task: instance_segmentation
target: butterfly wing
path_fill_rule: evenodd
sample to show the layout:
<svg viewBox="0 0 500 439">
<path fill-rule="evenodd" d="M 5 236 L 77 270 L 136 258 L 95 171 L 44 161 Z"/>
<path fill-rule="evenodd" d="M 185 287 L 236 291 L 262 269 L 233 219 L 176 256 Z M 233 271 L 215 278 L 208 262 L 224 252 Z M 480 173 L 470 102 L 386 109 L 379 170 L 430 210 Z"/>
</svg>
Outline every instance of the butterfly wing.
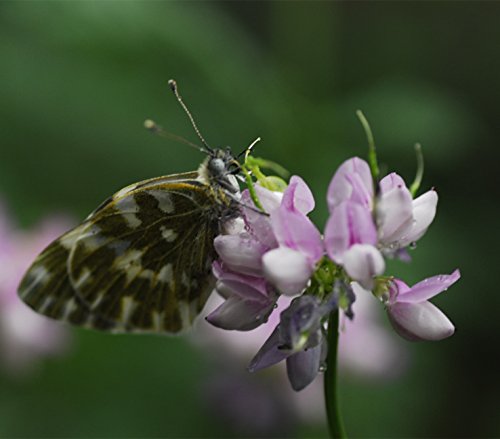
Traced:
<svg viewBox="0 0 500 439">
<path fill-rule="evenodd" d="M 218 232 L 219 215 L 218 202 L 209 186 L 191 178 L 197 174 L 191 173 L 154 179 L 124 188 L 100 206 L 84 223 L 49 246 L 29 269 L 19 288 L 20 297 L 35 310 L 50 317 L 66 320 L 74 324 L 114 332 L 157 332 L 176 333 L 189 326 L 202 309 L 213 287 L 211 264 L 214 258 L 213 240 Z"/>
<path fill-rule="evenodd" d="M 76 294 L 68 276 L 66 263 L 69 257 L 70 252 L 85 224 L 82 224 L 68 232 L 50 244 L 36 259 L 23 278 L 18 289 L 20 298 L 34 310 L 51 318 L 70 321 L 74 311 L 79 309 L 84 313 L 88 308 L 81 302 Z"/>
</svg>

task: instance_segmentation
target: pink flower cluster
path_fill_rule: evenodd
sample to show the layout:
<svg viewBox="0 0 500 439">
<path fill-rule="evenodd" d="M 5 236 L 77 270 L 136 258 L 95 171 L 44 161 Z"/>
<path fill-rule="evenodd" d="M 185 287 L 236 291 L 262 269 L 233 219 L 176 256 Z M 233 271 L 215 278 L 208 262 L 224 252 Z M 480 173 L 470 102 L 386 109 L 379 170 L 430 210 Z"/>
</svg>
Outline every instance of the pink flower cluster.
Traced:
<svg viewBox="0 0 500 439">
<path fill-rule="evenodd" d="M 401 177 L 393 172 L 375 184 L 367 161 L 355 157 L 343 163 L 333 177 L 328 189 L 327 200 L 330 213 L 323 236 L 306 215 L 315 207 L 314 196 L 301 177 L 293 176 L 284 194 L 273 192 L 258 185 L 253 186 L 267 216 L 249 208 L 243 208 L 243 222 L 229 234 L 217 236 L 214 244 L 221 260 L 214 263 L 214 273 L 217 279 L 216 289 L 225 301 L 206 318 L 212 324 L 223 329 L 248 331 L 265 323 L 272 312 L 280 295 L 296 296 L 287 309 L 281 312 L 279 324 L 251 363 L 250 370 L 257 370 L 286 359 L 288 375 L 293 388 L 298 391 L 308 385 L 320 369 L 327 350 L 324 341 L 324 323 L 329 313 L 339 306 L 339 291 L 343 291 L 351 306 L 355 296 L 352 287 L 357 291 L 370 290 L 385 304 L 391 322 L 397 333 L 409 340 L 437 340 L 450 336 L 454 331 L 454 326 L 442 312 L 428 301 L 458 280 L 460 276 L 458 269 L 450 275 L 442 275 L 427 279 L 410 288 L 400 280 L 385 276 L 385 257 L 408 259 L 407 248 L 421 238 L 434 219 L 438 197 L 433 189 L 415 199 Z M 319 298 L 310 293 L 311 280 L 325 260 L 329 260 L 342 273 L 329 285 L 330 295 Z M 242 206 L 254 205 L 247 189 L 242 195 Z M 349 306 L 345 311 L 348 316 L 352 313 Z"/>
</svg>

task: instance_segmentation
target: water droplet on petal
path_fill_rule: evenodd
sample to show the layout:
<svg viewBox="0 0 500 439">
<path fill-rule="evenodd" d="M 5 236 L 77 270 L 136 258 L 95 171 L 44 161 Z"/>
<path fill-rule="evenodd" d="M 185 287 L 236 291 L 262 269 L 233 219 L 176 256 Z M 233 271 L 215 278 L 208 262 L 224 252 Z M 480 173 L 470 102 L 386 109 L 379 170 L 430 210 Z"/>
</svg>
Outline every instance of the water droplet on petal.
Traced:
<svg viewBox="0 0 500 439">
<path fill-rule="evenodd" d="M 326 364 L 321 364 L 319 368 L 319 372 L 322 373 L 324 373 L 327 369 L 327 368 Z"/>
<path fill-rule="evenodd" d="M 409 244 L 409 248 L 412 250 L 416 249 L 417 245 L 417 243 L 416 242 L 412 242 Z"/>
</svg>

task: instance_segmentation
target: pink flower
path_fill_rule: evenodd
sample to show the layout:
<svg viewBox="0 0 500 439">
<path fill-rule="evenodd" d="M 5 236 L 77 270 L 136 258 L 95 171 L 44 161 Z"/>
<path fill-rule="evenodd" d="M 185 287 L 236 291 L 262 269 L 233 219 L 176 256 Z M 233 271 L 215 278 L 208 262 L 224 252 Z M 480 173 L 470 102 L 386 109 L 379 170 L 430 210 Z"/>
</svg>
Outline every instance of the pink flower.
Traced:
<svg viewBox="0 0 500 439">
<path fill-rule="evenodd" d="M 373 180 L 368 163 L 362 159 L 355 157 L 344 162 L 337 170 L 332 179 L 328 188 L 327 197 L 328 206 L 331 211 L 341 203 L 345 201 L 352 201 L 365 207 L 369 210 L 372 210 L 374 193 L 373 186 Z"/>
<path fill-rule="evenodd" d="M 368 164 L 362 159 L 355 157 L 343 163 L 333 177 L 328 190 L 327 200 L 330 211 L 330 216 L 325 228 L 325 245 L 327 253 L 333 261 L 343 266 L 348 275 L 367 289 L 372 289 L 374 285 L 374 277 L 385 272 L 385 264 L 383 256 L 405 258 L 405 247 L 421 238 L 435 217 L 438 196 L 433 189 L 414 199 L 402 178 L 396 173 L 389 174 L 380 181 L 378 198 L 374 196 L 373 181 Z"/>
<path fill-rule="evenodd" d="M 24 273 L 34 258 L 54 239 L 68 229 L 70 225 L 67 219 L 59 217 L 48 218 L 38 225 L 34 230 L 27 232 L 16 230 L 9 219 L 5 208 L 0 204 L 0 350 L 3 360 L 3 364 L 10 372 L 20 372 L 33 366 L 36 359 L 42 357 L 56 355 L 63 351 L 68 341 L 68 335 L 65 329 L 58 323 L 37 314 L 25 305 L 17 296 L 17 287 Z"/>
<path fill-rule="evenodd" d="M 392 173 L 380 180 L 380 195 L 377 205 L 376 214 L 380 247 L 389 253 L 405 247 L 421 238 L 435 217 L 438 198 L 437 194 L 433 189 L 414 199 L 406 186 L 403 179 L 396 173 Z"/>
<path fill-rule="evenodd" d="M 387 305 L 388 318 L 398 334 L 410 341 L 420 341 L 424 340 L 435 341 L 450 337 L 454 332 L 455 327 L 441 310 L 427 300 L 444 291 L 461 277 L 459 270 L 455 270 L 451 275 L 440 275 L 428 278 L 416 284 L 411 288 L 399 279 L 395 279 L 391 283 Z"/>
<path fill-rule="evenodd" d="M 225 270 L 220 263 L 215 262 L 213 266 L 213 272 L 217 279 L 216 291 L 226 300 L 205 318 L 206 320 L 214 326 L 224 329 L 244 331 L 252 330 L 266 322 L 274 308 L 278 295 L 263 278 L 250 276 Z"/>
<path fill-rule="evenodd" d="M 358 281 L 365 289 L 372 289 L 374 276 L 381 274 L 385 271 L 385 261 L 376 246 L 377 242 L 377 232 L 370 212 L 367 206 L 348 200 L 341 202 L 332 209 L 331 214 L 325 228 L 325 246 L 328 254 L 332 260 L 338 264 L 343 265 L 347 273 L 353 280 Z"/>
<path fill-rule="evenodd" d="M 314 207 L 315 203 L 312 193 L 304 181 L 299 176 L 293 176 L 288 187 L 284 192 L 282 201 L 280 206 L 270 213 L 271 225 L 279 247 L 264 254 L 262 262 L 266 278 L 277 287 L 282 294 L 293 295 L 299 294 L 306 286 L 318 262 L 324 254 L 322 239 L 319 232 L 307 215 Z"/>
</svg>

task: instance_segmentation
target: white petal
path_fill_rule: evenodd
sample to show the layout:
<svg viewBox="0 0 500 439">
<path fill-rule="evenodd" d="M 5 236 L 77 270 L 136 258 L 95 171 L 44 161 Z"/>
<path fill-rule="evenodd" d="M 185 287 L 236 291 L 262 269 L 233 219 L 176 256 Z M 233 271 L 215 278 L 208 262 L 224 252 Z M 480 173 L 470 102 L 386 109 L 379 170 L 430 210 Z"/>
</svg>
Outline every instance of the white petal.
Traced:
<svg viewBox="0 0 500 439">
<path fill-rule="evenodd" d="M 354 244 L 344 255 L 344 267 L 347 273 L 353 280 L 358 282 L 364 289 L 371 290 L 373 287 L 373 276 L 379 275 L 383 273 L 385 269 L 385 262 L 382 255 L 374 246 L 366 244 Z"/>
<path fill-rule="evenodd" d="M 306 256 L 295 250 L 285 247 L 280 247 L 266 253 L 263 257 L 263 263 L 264 273 L 267 279 L 282 293 L 286 295 L 295 295 L 301 293 L 306 286 L 312 273 L 313 269 L 310 265 Z"/>
<path fill-rule="evenodd" d="M 267 249 L 266 247 L 247 233 L 242 233 L 237 235 L 220 235 L 215 239 L 214 244 L 216 250 L 223 262 L 231 269 L 237 272 L 249 275 L 258 276 L 262 275 L 262 264 L 261 260 L 262 256 Z"/>
<path fill-rule="evenodd" d="M 377 204 L 377 222 L 379 233 L 379 239 L 383 244 L 388 245 L 399 240 L 408 234 L 413 225 L 413 209 L 411 193 L 405 186 L 399 186 L 381 195 Z"/>
<path fill-rule="evenodd" d="M 444 313 L 432 303 L 426 301 L 419 303 L 396 303 L 388 308 L 388 315 L 392 325 L 398 334 L 410 341 L 437 341 L 451 336 L 455 330 L 454 326 Z"/>
<path fill-rule="evenodd" d="M 412 227 L 408 234 L 401 240 L 401 246 L 404 247 L 421 238 L 425 233 L 435 217 L 436 213 L 438 198 L 437 192 L 433 190 L 430 190 L 414 200 L 413 201 L 413 214 L 414 222 Z"/>
</svg>

